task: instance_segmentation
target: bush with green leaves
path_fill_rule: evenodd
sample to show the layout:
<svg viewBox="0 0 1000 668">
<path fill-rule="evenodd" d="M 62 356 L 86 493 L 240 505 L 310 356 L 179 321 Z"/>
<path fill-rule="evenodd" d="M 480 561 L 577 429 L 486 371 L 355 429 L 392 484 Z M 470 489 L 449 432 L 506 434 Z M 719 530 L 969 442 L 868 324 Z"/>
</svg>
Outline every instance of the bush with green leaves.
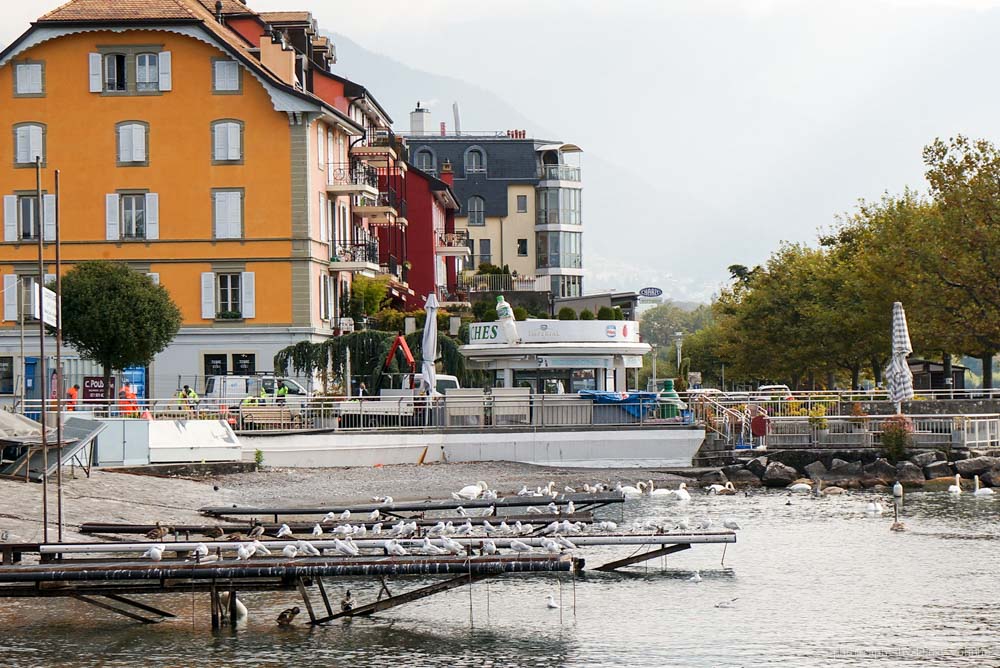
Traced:
<svg viewBox="0 0 1000 668">
<path fill-rule="evenodd" d="M 575 311 L 571 307 L 565 306 L 560 308 L 557 314 L 558 320 L 577 320 L 577 315 Z"/>
<path fill-rule="evenodd" d="M 595 320 L 595 314 L 590 310 L 585 308 L 580 312 L 579 317 L 580 320 L 585 320 L 589 321 L 591 320 Z"/>
<path fill-rule="evenodd" d="M 597 320 L 606 321 L 615 320 L 615 315 L 614 310 L 608 306 L 601 306 L 596 314 Z"/>
</svg>

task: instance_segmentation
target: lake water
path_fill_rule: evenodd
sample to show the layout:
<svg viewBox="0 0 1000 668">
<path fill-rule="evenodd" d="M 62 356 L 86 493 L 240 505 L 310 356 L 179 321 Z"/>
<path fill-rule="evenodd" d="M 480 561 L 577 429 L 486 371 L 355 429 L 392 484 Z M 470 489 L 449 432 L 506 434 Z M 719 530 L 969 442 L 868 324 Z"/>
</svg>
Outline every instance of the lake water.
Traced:
<svg viewBox="0 0 1000 668">
<path fill-rule="evenodd" d="M 569 575 L 508 576 L 454 590 L 365 619 L 339 622 L 316 629 L 304 624 L 279 629 L 273 620 L 281 609 L 302 603 L 294 593 L 249 594 L 243 599 L 251 613 L 245 627 L 211 632 L 206 596 L 160 598 L 156 603 L 179 615 L 177 620 L 146 627 L 72 600 L 0 601 L 0 665 L 9 666 L 241 665 L 394 666 L 924 666 L 1000 665 L 1000 496 L 990 500 L 936 493 L 908 493 L 901 512 L 908 532 L 890 532 L 891 512 L 878 519 L 865 516 L 868 494 L 817 499 L 776 493 L 761 492 L 748 497 L 711 497 L 697 494 L 688 505 L 644 499 L 628 501 L 623 509 L 602 510 L 608 519 L 673 521 L 736 518 L 743 526 L 735 546 L 703 545 L 619 574 L 587 573 L 574 581 Z M 328 581 L 336 593 L 348 587 L 362 603 L 377 595 L 372 583 Z M 629 554 L 629 547 L 583 549 L 590 566 Z M 563 602 L 560 610 L 547 609 L 544 598 L 550 593 Z M 697 568 L 703 581 L 689 581 Z"/>
</svg>

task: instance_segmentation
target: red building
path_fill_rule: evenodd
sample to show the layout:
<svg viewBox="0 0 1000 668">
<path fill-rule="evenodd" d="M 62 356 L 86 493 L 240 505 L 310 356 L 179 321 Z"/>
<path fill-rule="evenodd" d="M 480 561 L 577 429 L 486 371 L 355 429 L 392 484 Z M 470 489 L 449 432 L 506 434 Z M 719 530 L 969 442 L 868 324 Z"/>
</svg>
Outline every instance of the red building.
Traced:
<svg viewBox="0 0 1000 668">
<path fill-rule="evenodd" d="M 467 232 L 455 233 L 455 215 L 459 208 L 452 186 L 453 175 L 449 164 L 444 165 L 439 179 L 407 162 L 406 196 L 407 206 L 406 249 L 412 265 L 408 273 L 408 284 L 415 294 L 412 304 L 417 308 L 421 307 L 430 293 L 435 292 L 442 303 L 453 302 L 457 275 L 470 252 L 467 241 Z"/>
</svg>

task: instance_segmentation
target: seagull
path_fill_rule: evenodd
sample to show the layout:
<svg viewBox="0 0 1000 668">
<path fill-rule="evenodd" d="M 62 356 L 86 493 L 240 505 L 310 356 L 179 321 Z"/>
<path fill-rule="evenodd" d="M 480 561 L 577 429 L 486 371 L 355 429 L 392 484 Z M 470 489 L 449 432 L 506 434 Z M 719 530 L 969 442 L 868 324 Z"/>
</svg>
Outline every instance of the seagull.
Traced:
<svg viewBox="0 0 1000 668">
<path fill-rule="evenodd" d="M 603 531 L 611 532 L 616 530 L 618 525 L 612 521 L 602 521 L 598 523 L 598 528 Z"/>
<path fill-rule="evenodd" d="M 544 528 L 541 532 L 543 534 L 551 534 L 556 532 L 560 530 L 561 524 L 557 521 L 553 521 Z"/>
<path fill-rule="evenodd" d="M 520 526 L 520 530 L 523 534 L 528 535 L 534 532 L 535 528 L 533 524 L 528 523 Z"/>
<path fill-rule="evenodd" d="M 559 508 L 554 502 L 550 502 L 547 507 L 546 507 L 549 512 L 553 514 L 558 514 L 559 512 Z"/>
<path fill-rule="evenodd" d="M 377 523 L 372 527 L 371 531 L 373 535 L 380 535 L 382 532 L 382 523 Z"/>
<path fill-rule="evenodd" d="M 264 533 L 264 528 L 259 522 L 255 522 L 253 527 L 248 534 L 249 539 L 259 539 Z"/>
<path fill-rule="evenodd" d="M 487 520 L 483 520 L 483 527 L 486 534 L 492 534 L 496 532 L 496 528 Z"/>
<path fill-rule="evenodd" d="M 491 540 L 488 540 L 483 543 L 482 549 L 482 553 L 488 555 L 495 555 L 498 551 L 495 543 Z"/>
<path fill-rule="evenodd" d="M 464 507 L 460 505 L 456 509 L 456 513 L 460 516 L 465 517 L 469 517 L 468 513 L 464 508 Z"/>
<path fill-rule="evenodd" d="M 565 486 L 564 488 L 564 492 L 568 494 L 575 494 L 577 491 L 573 488 L 569 486 Z"/>
<path fill-rule="evenodd" d="M 252 545 L 249 545 L 241 543 L 237 549 L 237 559 L 243 561 L 248 561 L 252 557 L 256 550 L 254 549 Z"/>
<path fill-rule="evenodd" d="M 685 517 L 680 519 L 677 523 L 675 528 L 681 530 L 686 531 L 690 530 L 690 523 L 689 519 Z"/>
<path fill-rule="evenodd" d="M 287 524 L 282 524 L 278 530 L 276 534 L 276 538 L 280 539 L 287 536 L 292 536 L 292 532 L 290 528 Z"/>
<path fill-rule="evenodd" d="M 531 495 L 531 493 L 528 489 L 526 485 L 523 485 L 521 489 L 515 494 L 518 496 L 527 496 Z"/>
<path fill-rule="evenodd" d="M 454 540 L 449 537 L 442 537 L 442 543 L 445 549 L 455 554 L 460 554 L 466 551 L 463 545 Z"/>
<path fill-rule="evenodd" d="M 493 490 L 486 490 L 482 496 L 483 500 L 496 501 L 499 497 L 497 491 Z"/>
<path fill-rule="evenodd" d="M 320 536 L 323 534 L 323 530 L 320 524 L 315 524 L 312 530 L 312 535 L 315 536 Z"/>
<path fill-rule="evenodd" d="M 739 596 L 735 598 L 717 603 L 713 606 L 716 608 L 732 608 L 734 603 L 738 600 Z"/>
<path fill-rule="evenodd" d="M 339 536 L 346 536 L 352 531 L 350 525 L 340 525 L 331 530 L 331 534 L 332 533 Z"/>
<path fill-rule="evenodd" d="M 444 550 L 443 550 L 432 543 L 428 537 L 425 537 L 421 546 L 425 554 L 436 555 L 444 554 Z"/>
<path fill-rule="evenodd" d="M 352 544 L 338 539 L 334 539 L 334 547 L 337 552 L 346 556 L 358 556 L 359 552 L 358 548 Z"/>
<path fill-rule="evenodd" d="M 556 535 L 554 540 L 560 545 L 566 548 L 571 549 L 576 549 L 577 546 L 572 542 L 566 538 L 560 535 Z"/>
<path fill-rule="evenodd" d="M 498 528 L 498 532 L 505 534 L 511 533 L 511 529 L 509 525 L 505 521 L 501 521 L 501 522 Z"/>
<path fill-rule="evenodd" d="M 553 554 L 557 554 L 561 552 L 561 549 L 559 545 L 556 541 L 547 538 L 542 540 L 541 545 L 542 549 L 548 552 Z"/>
<path fill-rule="evenodd" d="M 511 541 L 510 548 L 517 552 L 523 552 L 527 553 L 532 551 L 532 548 L 526 544 L 516 539 Z"/>
<path fill-rule="evenodd" d="M 165 549 L 163 545 L 151 545 L 142 555 L 143 558 L 147 558 L 153 561 L 161 561 L 162 557 L 162 554 Z"/>
<path fill-rule="evenodd" d="M 546 598 L 546 604 L 549 609 L 557 609 L 561 607 L 554 599 L 553 595 L 549 594 Z"/>
<path fill-rule="evenodd" d="M 529 506 L 526 510 L 527 515 L 528 514 L 541 514 L 542 511 L 537 508 L 538 507 L 533 506 Z"/>
<path fill-rule="evenodd" d="M 733 530 L 740 530 L 741 528 L 737 521 L 731 518 L 729 518 L 723 521 L 723 526 L 728 529 Z"/>
<path fill-rule="evenodd" d="M 565 514 L 570 515 L 576 514 L 575 513 L 575 506 L 573 502 L 574 501 L 569 501 L 566 508 L 565 513 Z"/>
<path fill-rule="evenodd" d="M 284 547 L 282 551 L 283 556 L 290 559 L 297 557 L 298 549 L 295 544 L 289 544 Z"/>
<path fill-rule="evenodd" d="M 392 539 L 386 543 L 385 548 L 388 553 L 393 556 L 405 556 L 408 554 L 405 548 L 396 540 Z"/>
<path fill-rule="evenodd" d="M 378 521 L 380 518 L 380 512 L 377 508 L 370 513 L 369 517 L 369 521 Z"/>
<path fill-rule="evenodd" d="M 204 543 L 198 543 L 193 552 L 195 556 L 200 559 L 205 557 L 209 554 L 209 550 Z"/>
<path fill-rule="evenodd" d="M 713 522 L 711 518 L 706 518 L 700 522 L 699 527 L 700 530 L 708 530 L 713 526 Z"/>
<path fill-rule="evenodd" d="M 325 523 L 334 521 L 337 517 L 335 513 L 331 511 L 324 516 L 322 522 Z"/>
<path fill-rule="evenodd" d="M 466 522 L 458 527 L 455 532 L 456 535 L 467 535 L 472 532 L 473 526 L 470 521 L 467 520 Z"/>
<path fill-rule="evenodd" d="M 792 492 L 799 493 L 807 493 L 812 490 L 812 486 L 807 483 L 797 483 L 789 485 L 786 489 Z"/>
<path fill-rule="evenodd" d="M 700 571 L 696 570 L 693 575 L 689 580 L 689 581 L 694 582 L 701 582 L 702 578 L 700 574 Z"/>
<path fill-rule="evenodd" d="M 343 521 L 349 520 L 351 516 L 351 512 L 349 509 L 345 509 L 340 515 L 340 519 Z"/>
<path fill-rule="evenodd" d="M 394 502 L 393 497 L 389 496 L 385 496 L 382 501 L 382 505 L 385 506 L 392 505 Z"/>
<path fill-rule="evenodd" d="M 269 556 L 271 553 L 269 549 L 262 543 L 258 540 L 255 539 L 252 543 L 252 546 L 255 552 L 263 556 Z"/>
<path fill-rule="evenodd" d="M 319 550 L 308 541 L 299 540 L 296 545 L 299 550 L 300 551 L 307 556 L 320 556 L 321 554 Z"/>
</svg>

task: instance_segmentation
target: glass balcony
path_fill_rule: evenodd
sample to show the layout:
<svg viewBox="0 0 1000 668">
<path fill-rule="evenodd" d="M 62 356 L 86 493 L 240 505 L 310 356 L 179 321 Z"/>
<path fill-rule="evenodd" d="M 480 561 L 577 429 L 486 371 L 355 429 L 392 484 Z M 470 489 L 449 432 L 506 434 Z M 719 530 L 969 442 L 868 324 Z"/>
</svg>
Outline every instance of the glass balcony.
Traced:
<svg viewBox="0 0 1000 668">
<path fill-rule="evenodd" d="M 571 181 L 577 182 L 581 181 L 581 168 L 569 165 L 543 165 L 541 169 L 540 180 L 548 180 Z"/>
</svg>

